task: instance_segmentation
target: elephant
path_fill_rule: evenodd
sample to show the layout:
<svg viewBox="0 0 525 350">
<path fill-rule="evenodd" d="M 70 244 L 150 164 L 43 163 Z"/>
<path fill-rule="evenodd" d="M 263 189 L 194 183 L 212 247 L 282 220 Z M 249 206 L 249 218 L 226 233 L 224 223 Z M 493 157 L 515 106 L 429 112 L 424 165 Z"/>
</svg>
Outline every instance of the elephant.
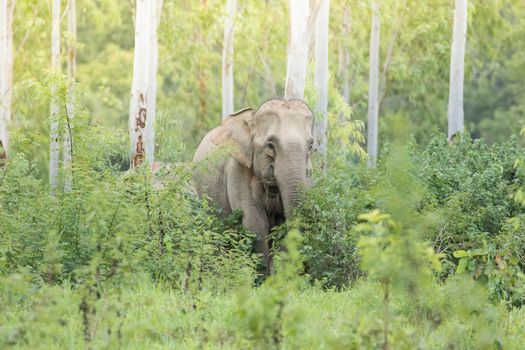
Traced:
<svg viewBox="0 0 525 350">
<path fill-rule="evenodd" d="M 207 169 L 197 166 L 193 176 L 198 195 L 207 197 L 227 215 L 238 209 L 243 211 L 242 225 L 257 235 L 256 251 L 262 255 L 264 274 L 268 275 L 272 268 L 269 234 L 272 228 L 291 216 L 294 209 L 298 204 L 303 192 L 302 188 L 309 187 L 312 183 L 313 123 L 314 116 L 307 104 L 301 100 L 295 99 L 287 100 L 275 98 L 263 103 L 257 110 L 246 108 L 230 115 L 222 124 L 206 134 L 194 154 L 193 161 L 198 164 L 204 164 Z"/>
</svg>

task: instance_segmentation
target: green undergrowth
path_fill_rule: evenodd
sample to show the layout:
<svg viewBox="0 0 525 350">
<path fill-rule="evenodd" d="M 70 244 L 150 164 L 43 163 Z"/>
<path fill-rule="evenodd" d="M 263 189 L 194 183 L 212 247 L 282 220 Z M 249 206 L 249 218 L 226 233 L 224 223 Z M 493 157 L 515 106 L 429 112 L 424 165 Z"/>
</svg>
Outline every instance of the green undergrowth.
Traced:
<svg viewBox="0 0 525 350">
<path fill-rule="evenodd" d="M 193 349 L 285 348 L 300 349 L 348 349 L 379 348 L 383 346 L 383 303 L 378 282 L 360 281 L 343 291 L 327 290 L 306 286 L 289 293 L 279 315 L 268 307 L 270 297 L 268 287 L 246 290 L 240 294 L 235 291 L 216 293 L 205 290 L 190 295 L 145 278 L 138 278 L 131 287 L 121 288 L 113 287 L 104 289 L 94 306 L 96 310 L 89 320 L 91 326 L 86 333 L 84 316 L 79 309 L 82 297 L 75 288 L 67 284 L 34 288 L 25 274 L 14 274 L 2 280 L 2 307 L 0 341 L 2 348 L 25 349 L 60 349 L 65 348 L 124 349 L 168 349 L 172 348 Z M 491 348 L 520 349 L 524 341 L 525 313 L 519 309 L 508 311 L 502 306 L 479 303 L 487 297 L 486 290 L 481 289 L 470 278 L 451 279 L 443 285 L 431 285 L 423 291 L 424 303 L 416 308 L 409 296 L 397 295 L 390 300 L 389 339 L 392 348 L 459 349 L 478 349 Z"/>
<path fill-rule="evenodd" d="M 472 140 L 468 135 L 451 143 L 443 136 L 437 136 L 422 150 L 411 144 L 387 147 L 377 169 L 338 163 L 310 190 L 297 215 L 304 229 L 305 243 L 301 250 L 305 256 L 306 272 L 327 287 L 341 288 L 362 276 L 358 243 L 363 233 L 355 230 L 360 215 L 378 208 L 417 231 L 419 239 L 426 241 L 439 254 L 442 267 L 438 275 L 441 281 L 459 272 L 468 274 L 489 288 L 491 298 L 519 306 L 525 301 L 525 243 L 523 195 L 521 189 L 525 187 L 525 174 L 521 165 L 525 155 L 525 148 L 514 138 L 504 143 L 489 146 L 481 140 Z"/>
<path fill-rule="evenodd" d="M 420 149 L 411 144 L 389 146 L 375 169 L 352 164 L 345 155 L 338 157 L 310 190 L 292 220 L 275 230 L 275 272 L 265 280 L 258 272 L 261 268 L 253 247 L 255 236 L 240 226 L 242 212 L 222 217 L 204 200 L 199 200 L 190 185 L 194 164 L 174 163 L 153 175 L 147 167 L 123 173 L 110 157 L 101 157 L 109 147 L 105 142 L 77 144 L 73 192 L 51 191 L 23 152 L 15 153 L 0 173 L 0 348 L 27 349 L 142 349 L 146 348 L 223 349 L 520 349 L 524 341 L 524 250 L 522 146 L 515 140 L 491 146 L 464 136 L 453 143 L 438 135 L 427 147 Z"/>
</svg>

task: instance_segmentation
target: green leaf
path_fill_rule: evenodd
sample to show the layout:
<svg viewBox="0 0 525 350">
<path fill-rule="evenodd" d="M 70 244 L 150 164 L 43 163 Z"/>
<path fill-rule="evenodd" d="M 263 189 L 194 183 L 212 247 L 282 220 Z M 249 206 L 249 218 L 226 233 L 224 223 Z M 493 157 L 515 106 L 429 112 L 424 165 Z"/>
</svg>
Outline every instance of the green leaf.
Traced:
<svg viewBox="0 0 525 350">
<path fill-rule="evenodd" d="M 483 248 L 484 249 L 479 248 L 481 249 L 476 249 L 469 251 L 469 256 L 483 256 L 488 255 L 488 253 L 487 249 Z"/>
<path fill-rule="evenodd" d="M 453 256 L 456 258 L 461 258 L 468 257 L 469 255 L 469 253 L 467 251 L 463 250 L 458 250 L 453 252 Z"/>
<path fill-rule="evenodd" d="M 371 212 L 359 215 L 358 218 L 360 220 L 364 220 L 369 222 L 374 223 L 380 222 L 389 218 L 390 218 L 390 214 L 383 214 L 377 209 L 376 209 L 372 211 Z"/>
<path fill-rule="evenodd" d="M 456 270 L 456 274 L 459 274 L 464 272 L 465 271 L 468 264 L 469 259 L 465 257 L 460 259 Z"/>
</svg>

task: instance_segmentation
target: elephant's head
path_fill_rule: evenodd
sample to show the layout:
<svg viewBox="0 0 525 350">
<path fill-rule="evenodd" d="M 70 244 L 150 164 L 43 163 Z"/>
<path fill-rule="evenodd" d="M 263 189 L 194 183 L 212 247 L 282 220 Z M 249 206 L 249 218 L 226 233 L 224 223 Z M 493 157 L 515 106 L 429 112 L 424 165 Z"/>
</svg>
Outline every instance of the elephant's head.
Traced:
<svg viewBox="0 0 525 350">
<path fill-rule="evenodd" d="M 313 121 L 313 114 L 309 107 L 302 100 L 290 100 L 272 99 L 261 105 L 257 111 L 251 111 L 235 117 L 225 123 L 229 125 L 228 139 L 234 140 L 239 148 L 233 155 L 241 164 L 252 169 L 258 179 L 270 193 L 280 193 L 286 217 L 290 216 L 293 208 L 297 205 L 302 187 L 310 185 L 312 172 L 311 159 L 313 148 L 313 137 L 312 133 Z"/>
</svg>

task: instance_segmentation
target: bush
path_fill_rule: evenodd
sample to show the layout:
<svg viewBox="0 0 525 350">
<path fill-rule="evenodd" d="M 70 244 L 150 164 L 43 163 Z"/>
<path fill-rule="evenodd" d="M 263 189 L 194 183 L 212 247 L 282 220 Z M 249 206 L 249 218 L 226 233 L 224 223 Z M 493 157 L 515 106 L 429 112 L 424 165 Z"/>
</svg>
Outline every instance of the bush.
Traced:
<svg viewBox="0 0 525 350">
<path fill-rule="evenodd" d="M 473 140 L 468 136 L 457 138 L 452 144 L 443 135 L 437 135 L 426 148 L 419 150 L 413 145 L 400 152 L 396 147 L 386 150 L 376 169 L 344 163 L 335 163 L 307 194 L 306 199 L 296 214 L 303 225 L 305 242 L 302 250 L 305 256 L 306 272 L 315 280 L 321 281 L 324 286 L 342 288 L 362 275 L 359 265 L 359 257 L 356 247 L 360 234 L 354 230 L 359 215 L 374 208 L 380 208 L 390 214 L 407 206 L 404 198 L 420 193 L 413 202 L 414 212 L 410 214 L 414 226 L 422 222 L 426 224 L 420 228 L 425 239 L 431 242 L 436 252 L 443 255 L 441 278 L 455 274 L 459 260 L 453 252 L 461 250 L 487 249 L 487 254 L 471 259 L 466 269 L 474 277 L 483 281 L 490 286 L 492 298 L 507 300 L 515 304 L 522 304 L 524 295 L 523 284 L 524 259 L 523 242 L 525 235 L 521 225 L 523 207 L 513 199 L 513 194 L 525 184 L 525 177 L 515 166 L 516 160 L 525 158 L 525 150 L 515 138 L 503 143 L 489 146 L 480 140 Z M 395 197 L 390 196 L 401 187 L 406 191 Z"/>
<path fill-rule="evenodd" d="M 1 174 L 0 199 L 0 274 L 5 275 L 27 267 L 46 282 L 53 283 L 74 279 L 77 274 L 95 263 L 99 280 L 104 280 L 125 272 L 148 272 L 154 279 L 166 281 L 179 288 L 187 288 L 192 284 L 202 286 L 202 281 L 226 288 L 229 282 L 235 284 L 241 279 L 251 284 L 256 260 L 251 254 L 254 235 L 241 227 L 238 214 L 225 220 L 217 217 L 205 203 L 197 200 L 188 183 L 192 170 L 184 166 L 177 167 L 163 177 L 164 188 L 152 187 L 151 174 L 145 168 L 122 176 L 108 168 L 97 171 L 89 171 L 90 176 L 76 177 L 74 192 L 50 195 L 47 186 L 35 177 L 30 165 L 23 157 L 17 156 L 11 160 Z"/>
<path fill-rule="evenodd" d="M 306 272 L 315 280 L 320 280 L 326 286 L 342 286 L 362 275 L 359 266 L 357 247 L 358 236 L 349 230 L 356 222 L 359 215 L 373 208 L 373 199 L 367 189 L 375 182 L 374 171 L 364 167 L 354 166 L 344 166 L 343 164 L 330 168 L 328 174 L 320 179 L 313 188 L 306 193 L 306 199 L 296 213 L 300 221 L 305 239 L 301 251 L 305 259 Z"/>
</svg>

